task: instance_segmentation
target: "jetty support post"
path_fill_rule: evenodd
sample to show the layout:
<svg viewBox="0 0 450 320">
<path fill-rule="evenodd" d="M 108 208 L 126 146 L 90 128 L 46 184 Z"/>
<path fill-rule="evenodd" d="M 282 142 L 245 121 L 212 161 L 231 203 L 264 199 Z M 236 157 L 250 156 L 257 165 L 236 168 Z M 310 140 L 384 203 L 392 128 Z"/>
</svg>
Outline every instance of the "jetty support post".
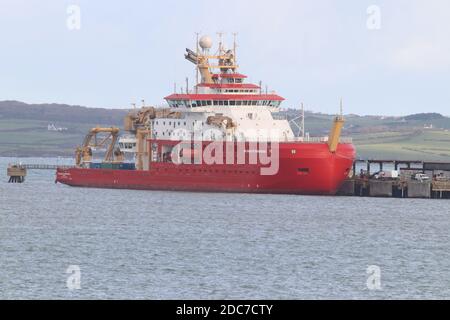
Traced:
<svg viewBox="0 0 450 320">
<path fill-rule="evenodd" d="M 9 165 L 7 169 L 7 175 L 9 178 L 9 183 L 22 183 L 26 180 L 25 179 L 27 172 L 26 168 L 18 165 Z"/>
</svg>

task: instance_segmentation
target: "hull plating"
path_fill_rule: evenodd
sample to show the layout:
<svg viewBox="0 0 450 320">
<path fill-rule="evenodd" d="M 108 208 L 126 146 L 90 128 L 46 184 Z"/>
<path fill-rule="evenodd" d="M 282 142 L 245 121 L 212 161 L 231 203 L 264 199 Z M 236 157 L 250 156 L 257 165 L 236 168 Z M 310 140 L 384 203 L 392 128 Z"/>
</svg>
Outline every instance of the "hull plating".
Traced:
<svg viewBox="0 0 450 320">
<path fill-rule="evenodd" d="M 312 144 L 284 143 L 280 145 L 279 170 L 275 175 L 261 175 L 260 171 L 261 165 L 254 165 L 248 164 L 238 165 L 216 164 L 212 165 L 200 164 L 180 164 L 152 162 L 149 170 L 140 171 L 134 170 L 88 169 L 81 168 L 61 169 L 57 170 L 56 182 L 78 187 L 155 190 L 224 192 L 265 193 L 300 194 L 311 195 L 334 195 L 348 175 L 352 167 L 355 156 L 355 150 L 352 144 L 340 144 L 336 153 L 330 153 L 326 144 L 322 143 Z"/>
</svg>

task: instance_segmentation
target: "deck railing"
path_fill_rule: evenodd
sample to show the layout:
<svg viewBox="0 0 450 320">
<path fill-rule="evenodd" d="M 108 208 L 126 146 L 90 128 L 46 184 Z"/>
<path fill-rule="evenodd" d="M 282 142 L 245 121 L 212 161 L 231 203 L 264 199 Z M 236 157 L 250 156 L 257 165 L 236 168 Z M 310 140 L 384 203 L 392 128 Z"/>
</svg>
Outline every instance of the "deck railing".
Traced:
<svg viewBox="0 0 450 320">
<path fill-rule="evenodd" d="M 309 143 L 324 143 L 328 142 L 329 137 L 297 137 L 293 139 L 289 139 L 288 141 L 298 142 Z M 349 144 L 353 142 L 353 139 L 349 137 L 341 137 L 340 139 L 340 143 L 347 144 Z"/>
<path fill-rule="evenodd" d="M 16 167 L 21 169 L 32 170 L 55 170 L 58 168 L 68 169 L 69 168 L 73 168 L 74 166 L 68 165 L 64 165 L 44 164 L 10 164 L 9 167 Z"/>
</svg>

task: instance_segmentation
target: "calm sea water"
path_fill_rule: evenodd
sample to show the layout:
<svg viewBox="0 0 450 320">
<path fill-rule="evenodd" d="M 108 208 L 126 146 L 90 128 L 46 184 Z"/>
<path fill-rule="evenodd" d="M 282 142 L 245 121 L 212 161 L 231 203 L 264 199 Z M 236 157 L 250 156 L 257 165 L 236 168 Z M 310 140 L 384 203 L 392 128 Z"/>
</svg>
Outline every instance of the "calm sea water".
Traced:
<svg viewBox="0 0 450 320">
<path fill-rule="evenodd" d="M 18 159 L 0 158 L 0 299 L 42 298 L 59 299 L 121 298 L 152 299 L 307 299 L 450 298 L 450 201 L 267 195 L 190 193 L 92 189 L 74 188 L 54 183 L 54 171 L 31 171 L 24 184 L 7 184 L 6 164 Z M 67 268 L 71 265 L 80 266 L 80 290 L 70 290 L 67 286 Z M 366 269 L 372 265 L 379 266 L 381 290 L 369 290 L 366 283 L 369 276 Z M 61 164 L 68 161 L 52 159 L 22 159 L 23 162 L 57 162 Z"/>
</svg>

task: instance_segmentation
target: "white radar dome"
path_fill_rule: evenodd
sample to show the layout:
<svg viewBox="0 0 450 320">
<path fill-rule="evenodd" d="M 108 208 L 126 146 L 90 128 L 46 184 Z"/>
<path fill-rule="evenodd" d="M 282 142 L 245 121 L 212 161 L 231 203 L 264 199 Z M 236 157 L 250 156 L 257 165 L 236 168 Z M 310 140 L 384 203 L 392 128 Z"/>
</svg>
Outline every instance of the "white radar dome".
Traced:
<svg viewBox="0 0 450 320">
<path fill-rule="evenodd" d="M 199 41 L 199 44 L 202 49 L 210 49 L 212 46 L 212 41 L 211 37 L 207 36 L 202 36 Z"/>
</svg>

